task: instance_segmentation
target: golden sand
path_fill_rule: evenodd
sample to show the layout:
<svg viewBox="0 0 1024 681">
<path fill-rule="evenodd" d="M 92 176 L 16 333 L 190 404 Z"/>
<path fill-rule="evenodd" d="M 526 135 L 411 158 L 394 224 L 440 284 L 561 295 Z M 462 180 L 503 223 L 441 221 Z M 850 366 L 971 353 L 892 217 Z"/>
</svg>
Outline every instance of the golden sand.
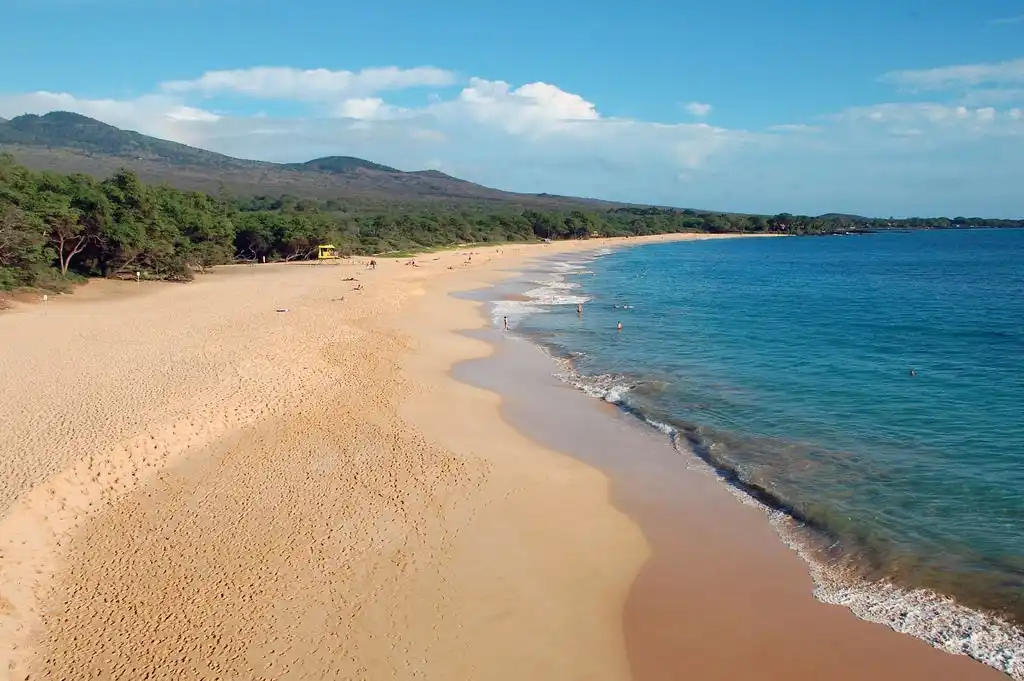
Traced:
<svg viewBox="0 0 1024 681">
<path fill-rule="evenodd" d="M 382 258 L 373 272 L 361 262 L 223 268 L 188 285 L 93 282 L 78 293 L 0 316 L 0 373 L 5 404 L 0 414 L 0 668 L 15 679 L 33 671 L 33 678 L 228 678 L 559 677 L 621 678 L 627 673 L 617 613 L 645 550 L 637 528 L 607 503 L 605 478 L 578 463 L 530 445 L 499 420 L 491 396 L 481 396 L 445 377 L 451 362 L 487 349 L 467 341 L 450 343 L 452 329 L 479 323 L 472 303 L 439 298 L 456 315 L 415 305 L 428 287 L 465 288 L 502 276 L 500 271 L 538 248 L 481 249 L 470 266 L 456 251 L 423 257 L 418 268 Z M 573 566 L 598 565 L 581 575 Z"/>
<path fill-rule="evenodd" d="M 0 679 L 86 679 L 629 679 L 623 613 L 632 584 L 649 554 L 642 530 L 609 502 L 609 479 L 586 465 L 529 441 L 501 420 L 496 395 L 456 382 L 447 375 L 453 363 L 490 352 L 486 345 L 454 333 L 484 323 L 476 305 L 447 295 L 501 279 L 528 257 L 604 245 L 595 241 L 478 249 L 470 264 L 459 251 L 422 256 L 419 268 L 383 258 L 372 272 L 358 259 L 335 265 L 225 266 L 186 285 L 94 281 L 77 293 L 0 314 Z"/>
</svg>

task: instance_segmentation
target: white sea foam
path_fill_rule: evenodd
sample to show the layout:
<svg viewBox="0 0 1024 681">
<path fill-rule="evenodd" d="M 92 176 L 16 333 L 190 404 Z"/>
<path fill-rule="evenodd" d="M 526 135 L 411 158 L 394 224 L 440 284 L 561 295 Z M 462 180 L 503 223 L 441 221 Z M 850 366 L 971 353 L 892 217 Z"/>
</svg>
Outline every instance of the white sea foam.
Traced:
<svg viewBox="0 0 1024 681">
<path fill-rule="evenodd" d="M 854 572 L 820 559 L 815 552 L 815 545 L 802 524 L 784 513 L 762 506 L 783 541 L 808 563 L 815 587 L 814 596 L 823 602 L 847 607 L 859 618 L 888 626 L 896 631 L 914 636 L 948 653 L 968 656 L 1004 672 L 1017 681 L 1024 681 L 1024 630 L 995 615 L 972 610 L 949 597 L 927 589 L 908 589 L 884 580 L 870 581 L 857 576 Z"/>
<path fill-rule="evenodd" d="M 576 305 L 587 303 L 592 298 L 575 292 L 581 287 L 578 283 L 567 281 L 564 277 L 570 274 L 578 274 L 585 271 L 582 265 L 568 262 L 553 262 L 554 271 L 541 274 L 525 283 L 536 285 L 522 294 L 526 300 L 498 300 L 491 303 L 492 324 L 500 325 L 507 316 L 510 326 L 514 328 L 524 317 L 543 311 L 551 306 Z"/>
<path fill-rule="evenodd" d="M 886 625 L 898 632 L 914 636 L 948 653 L 965 655 L 1002 671 L 1017 681 L 1024 681 L 1024 630 L 998 616 L 973 610 L 944 595 L 925 589 L 908 589 L 886 581 L 870 581 L 858 575 L 855 569 L 823 558 L 820 551 L 821 539 L 802 523 L 780 510 L 766 505 L 737 486 L 726 483 L 713 467 L 696 454 L 674 426 L 643 416 L 629 401 L 629 393 L 636 385 L 626 377 L 614 374 L 583 376 L 576 371 L 570 360 L 556 360 L 560 368 L 556 376 L 591 396 L 624 407 L 670 438 L 676 451 L 685 457 L 687 467 L 720 480 L 738 501 L 763 512 L 784 543 L 797 553 L 808 563 L 813 581 L 815 597 L 822 602 L 846 607 L 861 619 Z"/>
<path fill-rule="evenodd" d="M 570 360 L 555 360 L 563 368 L 555 376 L 572 385 L 586 394 L 612 404 L 624 404 L 627 395 L 634 386 L 627 378 L 620 375 L 608 374 L 588 377 L 584 378 L 573 369 Z"/>
<path fill-rule="evenodd" d="M 528 301 L 512 300 L 500 300 L 491 302 L 490 308 L 492 323 L 497 326 L 502 324 L 503 318 L 507 317 L 511 326 L 517 324 L 525 317 L 538 312 L 542 311 L 542 307 L 535 305 Z"/>
<path fill-rule="evenodd" d="M 556 280 L 540 281 L 535 281 L 534 283 L 539 284 L 542 288 L 547 289 L 562 290 L 567 291 L 577 289 L 581 286 L 577 283 L 571 282 L 554 279 Z"/>
<path fill-rule="evenodd" d="M 992 614 L 974 611 L 948 597 L 929 590 L 904 588 L 890 582 L 866 580 L 850 567 L 828 559 L 821 550 L 821 537 L 788 514 L 766 505 L 739 487 L 725 482 L 715 469 L 695 452 L 675 427 L 643 415 L 630 400 L 630 393 L 636 386 L 635 380 L 618 373 L 584 377 L 576 371 L 571 360 L 554 358 L 559 366 L 558 377 L 590 396 L 623 407 L 669 437 L 689 468 L 720 480 L 739 502 L 762 511 L 784 542 L 808 563 L 813 580 L 815 597 L 822 602 L 845 606 L 861 619 L 883 624 L 899 632 L 915 636 L 946 652 L 968 656 L 1002 671 L 1018 681 L 1024 681 L 1024 630 Z M 571 305 L 587 302 L 590 298 L 578 292 L 579 285 L 564 278 L 590 273 L 585 264 L 606 253 L 599 250 L 594 257 L 568 262 L 552 262 L 552 271 L 539 275 L 529 283 L 537 285 L 525 293 L 526 301 L 496 301 L 493 307 L 494 320 L 498 325 L 506 314 L 512 323 L 554 305 Z"/>
</svg>

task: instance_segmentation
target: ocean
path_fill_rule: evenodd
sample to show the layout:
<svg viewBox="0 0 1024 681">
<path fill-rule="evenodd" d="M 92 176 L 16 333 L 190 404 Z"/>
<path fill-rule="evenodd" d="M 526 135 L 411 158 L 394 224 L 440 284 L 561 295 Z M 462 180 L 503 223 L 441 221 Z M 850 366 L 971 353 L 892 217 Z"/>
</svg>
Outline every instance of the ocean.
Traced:
<svg viewBox="0 0 1024 681">
<path fill-rule="evenodd" d="M 856 614 L 975 657 L 1024 679 L 1024 447 L 1024 230 L 969 230 L 816 237 L 672 242 L 553 258 L 528 271 L 518 283 L 518 293 L 491 305 L 496 324 L 507 315 L 511 329 L 549 349 L 566 381 L 645 420 L 672 439 L 680 456 L 720 477 L 744 501 L 761 506 L 787 542 L 809 561 L 819 599 L 849 606 Z"/>
</svg>

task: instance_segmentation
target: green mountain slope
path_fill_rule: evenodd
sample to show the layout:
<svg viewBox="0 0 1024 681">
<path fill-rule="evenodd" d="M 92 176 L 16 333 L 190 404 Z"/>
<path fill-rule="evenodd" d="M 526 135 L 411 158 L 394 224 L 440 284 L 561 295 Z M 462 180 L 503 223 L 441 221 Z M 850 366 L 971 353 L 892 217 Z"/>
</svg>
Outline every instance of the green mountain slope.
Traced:
<svg viewBox="0 0 1024 681">
<path fill-rule="evenodd" d="M 304 163 L 297 163 L 281 164 L 285 168 L 302 171 L 312 171 L 328 173 L 342 174 L 361 169 L 392 173 L 402 173 L 400 170 L 354 157 L 342 156 L 332 156 L 315 159 Z"/>
<path fill-rule="evenodd" d="M 254 161 L 245 161 L 181 144 L 150 137 L 136 132 L 123 130 L 94 119 L 70 112 L 54 112 L 41 116 L 23 115 L 0 124 L 0 144 L 26 146 L 37 148 L 66 149 L 100 155 L 163 161 L 173 164 L 193 165 L 214 168 L 254 167 L 261 164 Z"/>
<path fill-rule="evenodd" d="M 505 192 L 469 182 L 432 170 L 407 172 L 366 160 L 347 156 L 331 156 L 300 163 L 281 164 L 241 159 L 121 129 L 85 116 L 68 112 L 52 112 L 41 116 L 29 114 L 0 122 L 0 152 L 10 152 L 28 168 L 106 177 L 124 166 L 136 172 L 143 181 L 166 184 L 181 189 L 216 193 L 223 189 L 240 196 L 288 194 L 305 198 L 410 203 L 437 202 L 546 207 L 608 209 L 622 204 L 591 199 Z"/>
</svg>

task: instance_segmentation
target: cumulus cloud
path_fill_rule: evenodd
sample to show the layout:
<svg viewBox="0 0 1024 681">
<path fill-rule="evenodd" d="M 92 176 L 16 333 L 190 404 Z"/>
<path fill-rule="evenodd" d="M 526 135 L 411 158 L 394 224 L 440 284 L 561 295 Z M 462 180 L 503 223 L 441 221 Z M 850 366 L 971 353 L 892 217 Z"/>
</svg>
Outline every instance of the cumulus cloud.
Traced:
<svg viewBox="0 0 1024 681">
<path fill-rule="evenodd" d="M 690 102 L 685 105 L 685 109 L 692 115 L 700 117 L 706 116 L 711 113 L 713 108 L 711 104 L 698 102 Z"/>
<path fill-rule="evenodd" d="M 876 105 L 850 108 L 832 116 L 835 120 L 852 121 L 868 121 L 878 123 L 896 122 L 925 121 L 932 123 L 943 123 L 969 121 L 991 121 L 995 119 L 995 109 L 989 107 L 975 108 L 947 105 L 939 103 L 886 103 Z"/>
<path fill-rule="evenodd" d="M 887 147 L 894 154 L 925 154 L 929 151 L 943 148 L 952 149 L 967 143 L 979 144 L 1024 136 L 1024 126 L 1013 115 L 1013 109 L 998 110 L 992 107 L 970 107 L 937 103 L 888 103 L 871 106 L 851 108 L 829 117 L 833 125 L 832 134 L 859 135 L 859 144 L 864 148 Z M 891 138 L 902 138 L 902 145 L 894 143 Z"/>
<path fill-rule="evenodd" d="M 383 99 L 375 97 L 345 99 L 335 107 L 333 113 L 335 117 L 362 120 L 382 120 L 395 118 L 401 114 L 403 110 L 386 104 Z"/>
<path fill-rule="evenodd" d="M 931 177 L 956 178 L 965 188 L 961 194 L 942 194 L 952 213 L 986 213 L 985 204 L 1010 210 L 1013 199 L 1000 199 L 1010 177 L 1024 173 L 1024 107 L 1004 108 L 1014 101 L 893 102 L 855 108 L 758 130 L 727 128 L 700 122 L 657 122 L 611 116 L 584 95 L 541 81 L 516 84 L 480 78 L 458 79 L 452 72 L 430 67 L 338 71 L 261 67 L 229 71 L 210 71 L 194 79 L 164 82 L 151 94 L 133 99 L 93 99 L 52 92 L 0 95 L 0 118 L 56 110 L 76 111 L 120 127 L 236 156 L 273 161 L 300 161 L 324 155 L 353 155 L 407 170 L 438 167 L 455 176 L 514 191 L 563 193 L 612 199 L 744 211 L 914 213 L 902 183 L 926 185 Z M 899 76 L 902 83 L 984 82 L 981 75 L 966 76 L 954 66 L 926 76 Z M 249 112 L 263 108 L 262 101 L 297 101 L 298 115 L 239 114 L 239 102 L 250 102 Z M 422 104 L 391 100 L 391 91 L 426 87 Z M 710 114 L 711 106 L 691 101 L 686 109 L 696 117 Z M 923 212 L 943 213 L 942 204 Z"/>
<path fill-rule="evenodd" d="M 230 87 L 249 88 L 238 94 L 267 93 L 263 99 L 287 96 L 297 85 L 286 79 L 215 77 L 206 74 L 187 85 L 162 86 L 156 94 L 128 100 L 89 100 L 68 94 L 38 93 L 0 97 L 0 116 L 63 110 L 76 111 L 118 126 L 236 156 L 276 161 L 297 161 L 330 154 L 361 156 L 396 167 L 411 169 L 435 166 L 440 160 L 448 172 L 491 185 L 523 191 L 574 193 L 624 199 L 662 185 L 667 193 L 675 187 L 680 171 L 701 172 L 756 141 L 757 134 L 699 123 L 658 123 L 604 116 L 592 101 L 548 83 L 537 81 L 516 86 L 501 80 L 470 78 L 458 92 L 446 98 L 435 92 L 420 107 L 401 107 L 389 103 L 382 95 L 350 96 L 354 93 L 398 82 L 377 76 L 362 79 L 373 84 L 354 86 L 351 79 L 313 78 L 320 84 L 315 98 L 306 93 L 292 95 L 315 106 L 316 115 L 293 117 L 228 115 L 202 107 L 190 99 Z M 405 83 L 421 83 L 419 79 L 406 77 Z"/>
<path fill-rule="evenodd" d="M 169 81 L 161 85 L 162 90 L 171 93 L 200 93 L 205 95 L 234 94 L 263 99 L 310 101 L 329 101 L 344 97 L 363 96 L 385 91 L 421 87 L 441 87 L 453 84 L 456 80 L 455 73 L 434 67 L 420 67 L 405 69 L 394 67 L 370 68 L 357 71 L 318 69 L 300 69 L 285 67 L 255 67 L 246 69 L 209 71 L 195 79 Z"/>
<path fill-rule="evenodd" d="M 468 118 L 480 124 L 495 126 L 513 134 L 541 134 L 555 130 L 567 131 L 580 128 L 575 123 L 583 121 L 598 121 L 601 117 L 594 104 L 579 95 L 564 91 L 553 85 L 542 82 L 529 83 L 514 89 L 508 82 L 473 78 L 453 102 L 436 102 L 429 107 L 429 113 L 444 118 Z"/>
</svg>

